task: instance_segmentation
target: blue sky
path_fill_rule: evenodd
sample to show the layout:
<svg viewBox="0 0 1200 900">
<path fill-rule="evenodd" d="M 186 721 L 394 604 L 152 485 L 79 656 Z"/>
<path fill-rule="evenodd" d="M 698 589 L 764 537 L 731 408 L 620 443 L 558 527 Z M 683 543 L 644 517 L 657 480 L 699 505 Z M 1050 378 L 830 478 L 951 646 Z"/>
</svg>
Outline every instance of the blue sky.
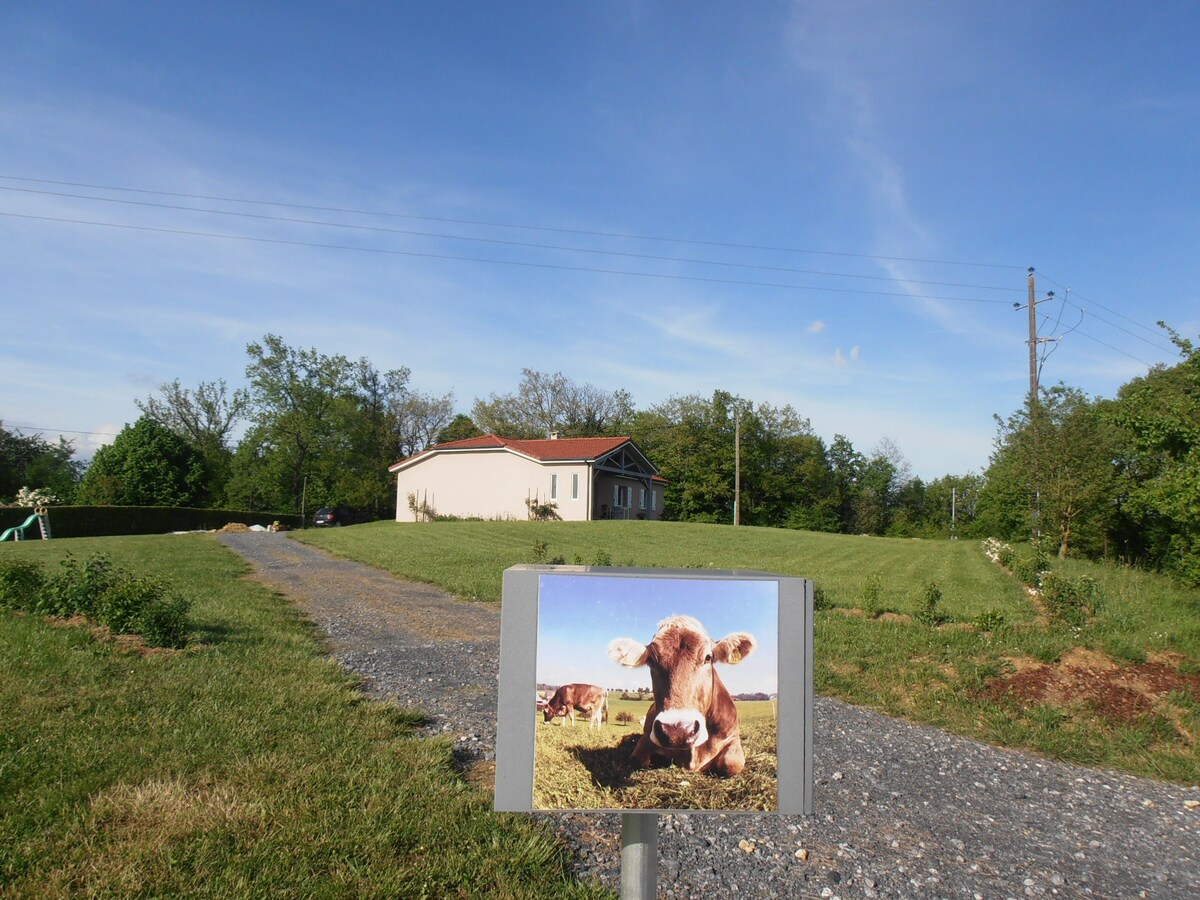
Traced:
<svg viewBox="0 0 1200 900">
<path fill-rule="evenodd" d="M 627 636 L 643 644 L 652 641 L 660 622 L 671 615 L 690 615 L 698 620 L 717 642 L 730 634 L 744 632 L 756 637 L 756 649 L 737 666 L 718 665 L 722 680 L 732 693 L 755 692 L 775 693 L 778 689 L 778 587 L 776 581 L 724 580 L 556 575 L 539 578 L 537 677 L 538 683 L 594 683 L 610 688 L 635 689 L 651 685 L 648 668 L 633 669 L 619 665 L 607 657 L 607 645 L 614 639 Z"/>
<path fill-rule="evenodd" d="M 85 455 L 138 415 L 134 402 L 170 380 L 244 382 L 245 344 L 276 332 L 291 344 L 412 370 L 412 387 L 439 394 L 453 390 L 463 412 L 479 397 L 514 390 L 525 366 L 632 393 L 637 406 L 720 388 L 799 411 L 827 441 L 843 433 L 863 452 L 890 438 L 924 478 L 984 469 L 996 430 L 992 417 L 1018 408 L 1028 385 L 1025 268 L 1037 267 L 1045 336 L 1060 335 L 1041 377 L 1107 396 L 1152 364 L 1177 358 L 1155 320 L 1197 336 L 1200 70 L 1193 57 L 1200 10 L 1194 3 L 838 3 L 674 4 L 48 3 L 0 5 L 0 367 L 0 417 L 8 427 L 67 434 Z"/>
</svg>

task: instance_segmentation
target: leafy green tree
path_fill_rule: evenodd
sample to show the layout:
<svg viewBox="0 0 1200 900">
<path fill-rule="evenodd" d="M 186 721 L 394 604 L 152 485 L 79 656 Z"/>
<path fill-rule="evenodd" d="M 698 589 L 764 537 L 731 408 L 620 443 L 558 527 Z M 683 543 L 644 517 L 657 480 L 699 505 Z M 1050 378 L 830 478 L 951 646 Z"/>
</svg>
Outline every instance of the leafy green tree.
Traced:
<svg viewBox="0 0 1200 900">
<path fill-rule="evenodd" d="M 229 443 L 230 435 L 244 417 L 249 398 L 247 390 L 237 389 L 230 393 L 224 378 L 214 382 L 202 382 L 194 389 L 184 388 L 177 379 L 160 387 L 158 395 L 135 401 L 141 412 L 178 434 L 194 446 L 204 456 L 207 472 L 207 494 L 219 503 L 222 499 L 230 476 L 233 456 Z"/>
<path fill-rule="evenodd" d="M 675 397 L 635 416 L 630 434 L 668 480 L 664 505 L 666 517 L 683 520 L 732 523 L 735 494 L 736 448 L 740 424 L 741 523 L 836 531 L 836 512 L 830 501 L 831 474 L 822 441 L 812 432 L 810 423 L 791 408 L 752 403 L 722 390 L 707 398 L 696 395 Z"/>
<path fill-rule="evenodd" d="M 684 521 L 732 523 L 733 519 L 734 444 L 733 395 L 717 390 L 709 399 L 696 395 L 673 397 L 636 416 L 630 435 L 654 463 L 668 481 L 665 491 L 664 517 Z"/>
<path fill-rule="evenodd" d="M 262 341 L 248 344 L 249 418 L 252 425 L 236 451 L 228 493 L 233 504 L 297 512 L 333 504 L 347 504 L 380 513 L 394 507 L 393 486 L 386 467 L 396 459 L 393 411 L 405 392 L 410 371 L 403 368 L 380 373 L 365 357 L 353 363 L 345 357 L 290 347 L 277 335 L 267 334 Z"/>
<path fill-rule="evenodd" d="M 911 512 L 914 508 L 906 496 L 911 487 L 903 491 L 898 514 L 915 525 L 911 532 L 895 532 L 903 536 L 937 538 L 950 538 L 953 515 L 953 535 L 964 538 L 989 536 L 987 532 L 980 532 L 977 523 L 980 495 L 984 482 L 983 476 L 978 474 L 948 475 L 923 484 L 918 479 L 915 483 L 921 485 L 919 514 Z"/>
<path fill-rule="evenodd" d="M 52 444 L 39 435 L 24 435 L 17 429 L 6 429 L 0 421 L 0 499 L 11 500 L 21 487 L 43 490 L 53 495 L 61 502 L 70 502 L 73 498 L 85 464 L 73 458 L 74 449 L 71 442 L 61 438 L 56 444 Z"/>
<path fill-rule="evenodd" d="M 829 446 L 827 456 L 831 468 L 832 494 L 831 501 L 837 517 L 839 531 L 846 533 L 854 533 L 857 522 L 857 501 L 860 490 L 860 481 L 866 465 L 866 458 L 854 448 L 852 443 L 845 435 L 835 434 L 834 439 Z"/>
<path fill-rule="evenodd" d="M 78 501 L 84 504 L 107 505 L 124 505 L 203 506 L 209 499 L 205 494 L 206 474 L 203 456 L 185 440 L 148 416 L 143 415 L 132 426 L 126 425 L 111 444 L 98 450 L 84 475 L 78 491 Z"/>
<path fill-rule="evenodd" d="M 1117 536 L 1124 554 L 1146 560 L 1192 584 L 1200 584 L 1200 349 L 1161 322 L 1180 352 L 1181 362 L 1171 367 L 1159 366 L 1122 387 L 1108 409 L 1111 420 L 1120 428 L 1125 442 L 1124 467 L 1120 497 L 1121 517 Z"/>
<path fill-rule="evenodd" d="M 1077 389 L 1060 384 L 1041 391 L 1039 401 L 1020 410 L 1001 423 L 996 452 L 987 474 L 990 504 L 1003 503 L 1031 512 L 1021 517 L 1031 530 L 1056 540 L 1060 557 L 1069 556 L 1074 548 L 1091 554 L 1103 547 L 1105 537 L 1115 520 L 1118 471 L 1114 461 L 1119 457 L 1119 435 L 1107 417 L 1102 401 L 1089 399 Z"/>
<path fill-rule="evenodd" d="M 435 436 L 434 444 L 442 444 L 481 436 L 485 433 L 476 426 L 474 422 L 469 416 L 460 413 L 456 415 L 451 422 Z"/>
</svg>

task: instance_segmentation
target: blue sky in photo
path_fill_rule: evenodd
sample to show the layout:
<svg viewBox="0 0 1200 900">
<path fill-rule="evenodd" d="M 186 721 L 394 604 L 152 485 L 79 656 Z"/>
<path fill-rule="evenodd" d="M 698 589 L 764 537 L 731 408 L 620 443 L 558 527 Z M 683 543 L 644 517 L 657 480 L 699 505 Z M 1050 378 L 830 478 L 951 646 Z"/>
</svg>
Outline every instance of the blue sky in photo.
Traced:
<svg viewBox="0 0 1200 900">
<path fill-rule="evenodd" d="M 864 453 L 889 438 L 924 479 L 985 468 L 996 423 L 1022 404 L 1028 385 L 1026 268 L 1035 266 L 1042 337 L 1044 385 L 1064 381 L 1099 396 L 1177 355 L 1156 320 L 1194 338 L 1199 331 L 1200 66 L 1195 63 L 1200 4 L 872 2 L 498 4 L 73 2 L 0 3 L 0 418 L 7 427 L 71 438 L 84 457 L 139 415 L 134 403 L 170 380 L 244 382 L 247 343 L 277 332 L 291 345 L 411 369 L 414 389 L 453 394 L 462 412 L 478 397 L 515 390 L 524 366 L 631 393 L 638 407 L 718 389 L 797 410 L 827 442 L 840 432 Z"/>
<path fill-rule="evenodd" d="M 611 660 L 606 653 L 610 641 L 626 636 L 646 645 L 653 639 L 659 622 L 671 615 L 689 615 L 698 620 L 716 642 L 737 631 L 754 635 L 757 645 L 752 654 L 736 666 L 718 665 L 718 672 L 731 693 L 759 691 L 772 694 L 778 690 L 778 584 L 768 580 L 576 575 L 564 574 L 539 576 L 537 682 L 556 684 L 576 682 L 599 684 L 609 688 L 633 689 L 651 685 L 648 668 L 629 669 Z"/>
</svg>

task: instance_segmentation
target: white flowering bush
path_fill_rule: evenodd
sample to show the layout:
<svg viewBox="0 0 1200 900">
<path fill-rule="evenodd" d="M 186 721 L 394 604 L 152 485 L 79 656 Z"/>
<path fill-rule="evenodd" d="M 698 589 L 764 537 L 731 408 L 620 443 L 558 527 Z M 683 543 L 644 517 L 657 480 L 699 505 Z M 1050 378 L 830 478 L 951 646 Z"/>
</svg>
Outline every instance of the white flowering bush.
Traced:
<svg viewBox="0 0 1200 900">
<path fill-rule="evenodd" d="M 1000 565 L 1005 566 L 1011 561 L 1013 553 L 1012 547 L 1008 544 L 994 537 L 990 537 L 982 541 L 982 548 L 984 553 L 991 561 Z"/>
<path fill-rule="evenodd" d="M 23 486 L 18 491 L 13 505 L 17 507 L 40 507 L 60 503 L 59 497 L 44 489 L 33 489 Z"/>
</svg>

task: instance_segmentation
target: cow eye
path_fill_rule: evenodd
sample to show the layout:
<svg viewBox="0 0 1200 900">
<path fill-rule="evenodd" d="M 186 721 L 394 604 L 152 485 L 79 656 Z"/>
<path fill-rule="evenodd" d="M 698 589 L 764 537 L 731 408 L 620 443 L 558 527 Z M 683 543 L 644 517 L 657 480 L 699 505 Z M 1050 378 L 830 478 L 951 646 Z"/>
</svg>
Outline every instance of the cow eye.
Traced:
<svg viewBox="0 0 1200 900">
<path fill-rule="evenodd" d="M 710 653 L 706 654 L 704 661 L 707 664 L 712 662 L 713 658 L 711 651 Z"/>
</svg>

